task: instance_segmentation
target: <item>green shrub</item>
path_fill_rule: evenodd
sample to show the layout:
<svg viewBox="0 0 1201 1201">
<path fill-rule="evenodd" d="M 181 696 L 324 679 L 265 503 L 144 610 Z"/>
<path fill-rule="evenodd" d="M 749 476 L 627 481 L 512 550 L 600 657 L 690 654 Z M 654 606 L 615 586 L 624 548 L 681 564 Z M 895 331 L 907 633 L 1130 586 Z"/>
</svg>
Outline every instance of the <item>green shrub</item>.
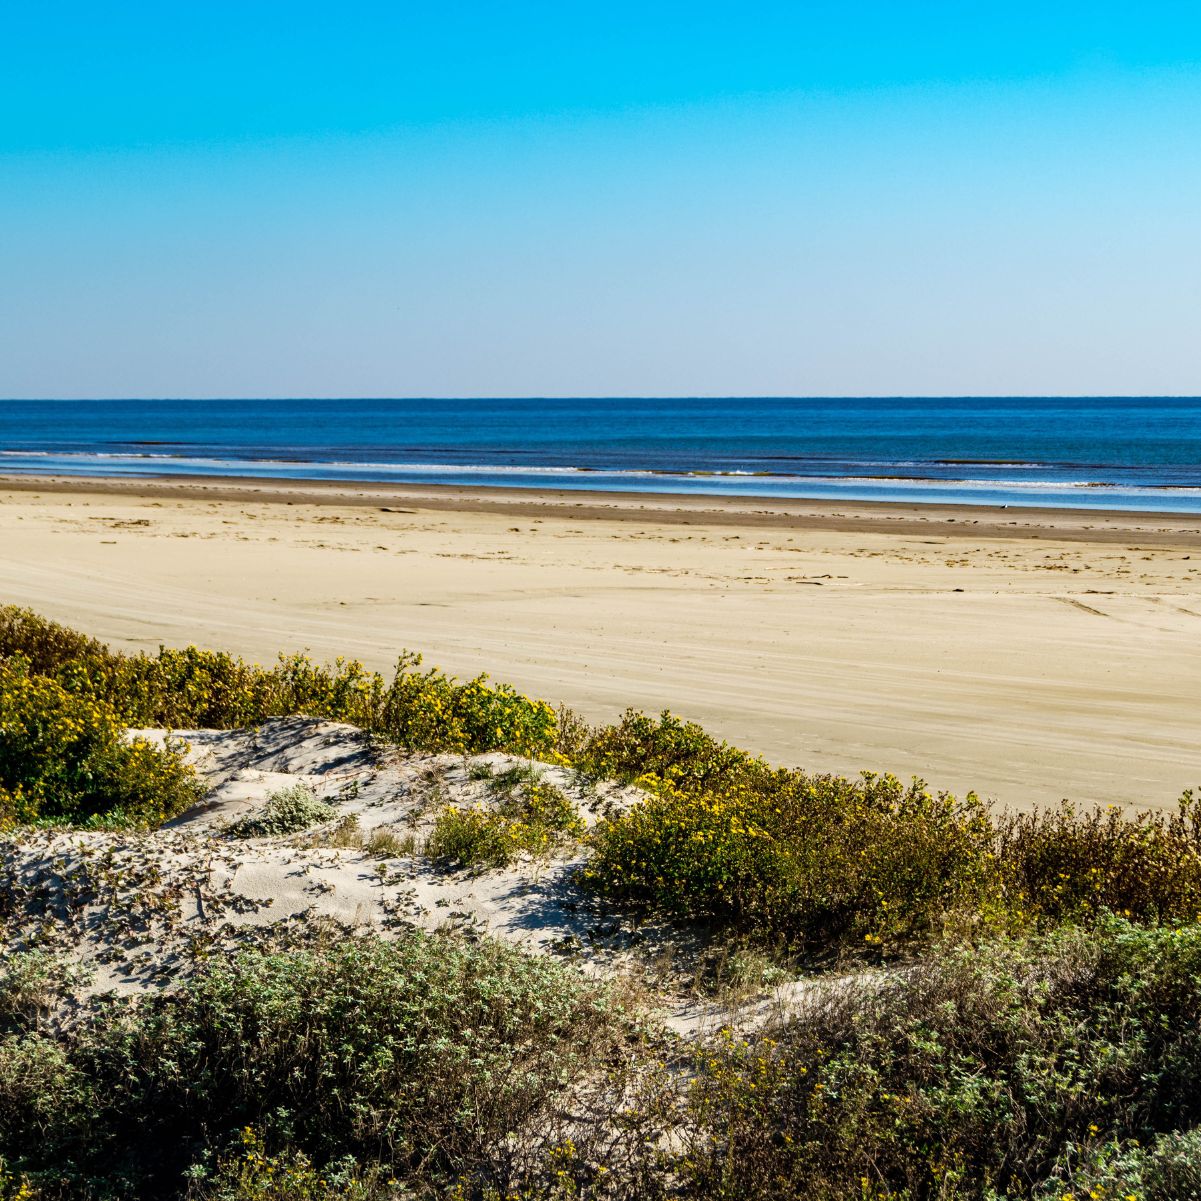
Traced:
<svg viewBox="0 0 1201 1201">
<path fill-rule="evenodd" d="M 1083 1146 L 1071 1158 L 1074 1162 L 1034 1192 L 1035 1201 L 1096 1201 L 1101 1198 L 1122 1201 L 1132 1197 L 1137 1201 L 1201 1201 L 1201 1126 L 1189 1130 L 1158 1135 L 1150 1145 L 1145 1147 L 1134 1140 L 1108 1140 Z"/>
<path fill-rule="evenodd" d="M 1028 1198 L 1107 1142 L 1161 1147 L 1152 1157 L 1166 1180 L 1182 1161 L 1179 1141 L 1154 1142 L 1159 1135 L 1198 1124 L 1201 1098 L 1194 1084 L 1201 1070 L 1201 926 L 1144 929 L 1110 917 L 1089 933 L 1067 930 L 1034 943 L 1002 942 L 952 950 L 889 979 L 865 979 L 820 993 L 796 1016 L 761 1038 L 727 1040 L 705 1057 L 691 1097 L 691 1143 L 680 1160 L 693 1196 L 787 1198 L 903 1197 L 907 1200 Z"/>
<path fill-rule="evenodd" d="M 1131 820 L 1114 807 L 1080 814 L 1070 804 L 999 820 L 997 854 L 1007 873 L 1011 893 L 1030 915 L 1044 925 L 1089 919 L 1105 909 L 1150 922 L 1201 915 L 1201 806 L 1190 791 L 1185 793 L 1174 813 L 1144 812 Z"/>
<path fill-rule="evenodd" d="M 10 606 L 0 606 L 0 660 L 19 657 L 25 660 L 31 672 L 38 674 L 52 674 L 67 663 L 92 659 L 103 660 L 112 657 L 106 646 L 95 639 L 42 617 L 31 610 Z"/>
<path fill-rule="evenodd" d="M 933 796 L 917 783 L 907 788 L 890 776 L 865 776 L 859 781 L 777 772 L 759 787 L 743 787 L 716 794 L 686 794 L 666 785 L 623 815 L 603 821 L 590 836 L 593 852 L 580 877 L 583 885 L 613 900 L 642 905 L 676 916 L 707 919 L 742 926 L 798 952 L 847 948 L 876 953 L 937 936 L 953 926 L 995 925 L 1005 919 L 1000 877 L 992 851 L 992 829 L 983 806 L 972 796 L 962 803 L 944 795 Z"/>
<path fill-rule="evenodd" d="M 577 837 L 583 833 L 584 825 L 574 804 L 561 790 L 545 781 L 528 769 L 518 769 L 507 776 L 493 777 L 492 785 L 503 792 L 495 808 L 446 806 L 438 815 L 426 846 L 426 854 L 465 866 L 504 866 L 520 853 L 544 854 L 568 837 Z"/>
<path fill-rule="evenodd" d="M 579 748 L 573 756 L 574 765 L 599 778 L 667 784 L 681 794 L 719 793 L 771 775 L 771 770 L 761 761 L 708 735 L 699 725 L 681 720 L 665 710 L 657 720 L 634 710 L 627 710 L 619 724 L 574 736 Z"/>
<path fill-rule="evenodd" d="M 37 1177 L 46 1168 L 62 1196 L 87 1195 L 77 1163 L 90 1157 L 98 1147 L 90 1124 L 103 1109 L 102 1094 L 85 1068 L 75 1062 L 64 1040 L 37 1033 L 0 1037 L 0 1164 L 18 1180 L 29 1172 Z"/>
<path fill-rule="evenodd" d="M 38 1183 L 86 1177 L 123 1196 L 166 1196 L 180 1191 L 184 1170 L 253 1126 L 269 1143 L 323 1167 L 347 1157 L 390 1164 L 397 1174 L 504 1170 L 511 1134 L 522 1130 L 536 1145 L 548 1130 L 549 1108 L 563 1089 L 598 1070 L 626 1037 L 624 1021 L 601 992 L 556 963 L 526 957 L 505 946 L 409 932 L 393 942 L 361 937 L 307 950 L 248 950 L 228 961 L 210 963 L 178 990 L 133 1001 L 99 1001 L 90 1020 L 52 1039 L 0 1041 L 0 1156 Z"/>
<path fill-rule="evenodd" d="M 319 1169 L 306 1154 L 294 1149 L 285 1149 L 272 1154 L 261 1132 L 249 1127 L 242 1132 L 238 1149 L 222 1157 L 214 1173 L 198 1176 L 190 1195 L 198 1201 L 369 1201 L 373 1197 L 395 1197 L 396 1193 L 378 1169 L 362 1171 L 350 1156 Z"/>
<path fill-rule="evenodd" d="M 109 824 L 156 824 L 183 811 L 200 797 L 200 788 L 195 775 L 176 747 L 159 748 L 142 739 L 125 740 L 125 724 L 116 710 L 103 701 L 75 695 L 50 678 L 31 674 L 23 658 L 0 661 L 0 822 L 105 822 Z"/>
<path fill-rule="evenodd" d="M 588 770 L 636 780 L 652 794 L 625 814 L 603 821 L 591 836 L 593 855 L 579 878 L 584 886 L 611 900 L 674 916 L 728 924 L 795 952 L 859 951 L 873 956 L 918 946 L 949 933 L 973 934 L 1090 920 L 1109 910 L 1148 922 L 1201 914 L 1201 807 L 1186 793 L 1176 813 L 1146 812 L 1130 819 L 1114 808 L 1082 813 L 1070 807 L 997 818 L 971 793 L 962 801 L 870 773 L 855 781 L 770 768 L 664 713 L 657 721 L 628 712 L 619 726 L 597 732 L 580 756 Z"/>
<path fill-rule="evenodd" d="M 504 819 L 497 814 L 481 807 L 465 808 L 449 805 L 439 812 L 425 848 L 427 855 L 459 866 L 502 867 L 508 863 L 517 849 L 510 842 Z"/>
<path fill-rule="evenodd" d="M 555 712 L 547 703 L 526 697 L 508 685 L 489 683 L 486 676 L 460 683 L 436 670 L 420 670 L 421 656 L 406 652 L 400 656 L 391 682 L 356 661 L 339 659 L 329 666 L 316 665 L 304 655 L 280 655 L 275 667 L 264 668 L 219 651 L 161 648 L 157 654 L 122 655 L 25 610 L 0 607 L 0 660 L 23 655 L 34 665 L 31 670 L 50 675 L 70 692 L 108 703 L 130 725 L 174 728 L 240 728 L 272 717 L 300 713 L 347 722 L 381 734 L 409 749 L 477 753 L 501 750 L 527 755 L 552 755 L 557 735 Z"/>
<path fill-rule="evenodd" d="M 231 825 L 226 832 L 230 837 L 241 838 L 274 837 L 300 832 L 312 826 L 331 821 L 337 816 L 336 808 L 316 798 L 310 787 L 301 781 L 291 786 L 271 794 L 259 811 Z"/>
</svg>

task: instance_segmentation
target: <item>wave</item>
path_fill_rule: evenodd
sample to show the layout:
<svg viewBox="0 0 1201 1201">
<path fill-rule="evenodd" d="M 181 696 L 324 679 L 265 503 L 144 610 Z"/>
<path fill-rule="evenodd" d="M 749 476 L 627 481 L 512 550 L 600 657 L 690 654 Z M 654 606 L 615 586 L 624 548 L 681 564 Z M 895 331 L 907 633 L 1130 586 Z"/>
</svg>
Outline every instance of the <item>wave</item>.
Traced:
<svg viewBox="0 0 1201 1201">
<path fill-rule="evenodd" d="M 1193 472 L 1187 482 L 1179 480 L 1179 471 L 1151 473 L 1141 478 L 1098 478 L 1099 472 L 1080 478 L 1029 478 L 1036 469 L 1051 477 L 1065 474 L 1053 465 L 1026 464 L 1020 478 L 1002 478 L 1015 465 L 995 462 L 974 464 L 992 469 L 977 475 L 961 470 L 952 475 L 896 474 L 901 461 L 839 462 L 846 470 L 811 472 L 725 468 L 622 467 L 591 465 L 360 461 L 343 459 L 243 458 L 161 451 L 21 450 L 0 449 L 0 471 L 28 475 L 159 477 L 202 476 L 292 480 L 437 484 L 527 488 L 556 488 L 580 491 L 636 491 L 724 496 L 862 500 L 1085 508 L 1111 507 L 1155 511 L 1201 512 L 1201 479 Z M 913 468 L 929 468 L 932 462 L 913 460 Z"/>
</svg>

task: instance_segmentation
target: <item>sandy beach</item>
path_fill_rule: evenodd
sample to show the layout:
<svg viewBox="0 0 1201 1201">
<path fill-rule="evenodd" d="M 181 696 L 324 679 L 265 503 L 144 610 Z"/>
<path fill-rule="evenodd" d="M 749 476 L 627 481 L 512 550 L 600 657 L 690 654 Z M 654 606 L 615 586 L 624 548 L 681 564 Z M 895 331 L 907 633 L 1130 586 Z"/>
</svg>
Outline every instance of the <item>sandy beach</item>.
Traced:
<svg viewBox="0 0 1201 1201">
<path fill-rule="evenodd" d="M 1071 799 L 1138 807 L 1170 805 L 1185 787 L 1201 784 L 1201 517 L 851 504 L 244 481 L 22 480 L 0 482 L 0 601 L 27 605 L 127 649 L 199 643 L 268 661 L 280 649 L 308 648 L 317 657 L 353 656 L 384 670 L 406 646 L 459 676 L 484 671 L 599 721 L 629 706 L 672 709 L 774 762 L 825 771 L 887 770 L 959 793 L 972 789 L 1013 808 Z"/>
</svg>

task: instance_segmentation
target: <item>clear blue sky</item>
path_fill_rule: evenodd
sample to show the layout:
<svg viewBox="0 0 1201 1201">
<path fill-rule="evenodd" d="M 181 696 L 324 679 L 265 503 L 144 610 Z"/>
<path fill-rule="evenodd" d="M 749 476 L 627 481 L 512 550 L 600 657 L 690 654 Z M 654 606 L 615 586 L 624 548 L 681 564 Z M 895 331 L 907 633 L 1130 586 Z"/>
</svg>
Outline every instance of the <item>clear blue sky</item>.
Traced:
<svg viewBox="0 0 1201 1201">
<path fill-rule="evenodd" d="M 15 0 L 0 7 L 0 396 L 1201 393 L 1201 8 L 1195 3 L 705 3 L 239 3 L 145 4 Z"/>
</svg>

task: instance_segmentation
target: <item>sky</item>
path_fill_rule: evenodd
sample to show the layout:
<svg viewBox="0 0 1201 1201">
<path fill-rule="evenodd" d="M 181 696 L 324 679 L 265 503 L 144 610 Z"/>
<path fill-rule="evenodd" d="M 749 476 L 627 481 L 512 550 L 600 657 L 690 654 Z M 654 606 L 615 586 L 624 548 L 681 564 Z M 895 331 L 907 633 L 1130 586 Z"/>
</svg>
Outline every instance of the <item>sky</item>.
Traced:
<svg viewBox="0 0 1201 1201">
<path fill-rule="evenodd" d="M 0 397 L 1201 394 L 1201 7 L 1194 3 L 1058 2 L 626 3 L 272 3 L 0 2 Z"/>
</svg>

